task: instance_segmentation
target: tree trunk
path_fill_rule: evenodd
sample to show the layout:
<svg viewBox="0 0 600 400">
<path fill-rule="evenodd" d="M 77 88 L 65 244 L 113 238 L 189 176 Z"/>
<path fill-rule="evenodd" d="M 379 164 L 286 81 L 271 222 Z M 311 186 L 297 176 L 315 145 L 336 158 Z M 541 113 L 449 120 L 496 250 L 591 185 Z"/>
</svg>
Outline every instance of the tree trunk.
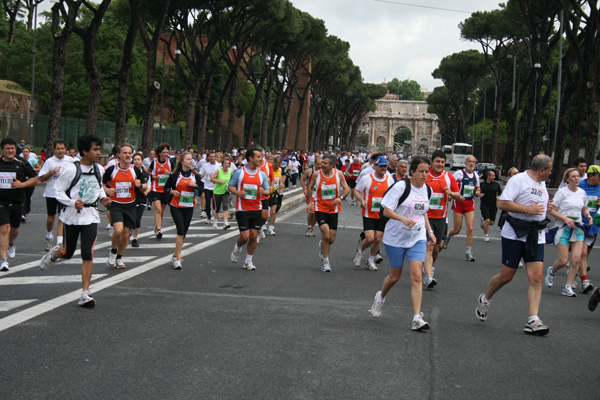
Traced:
<svg viewBox="0 0 600 400">
<path fill-rule="evenodd" d="M 201 82 L 201 78 L 195 77 L 192 84 L 189 89 L 188 94 L 186 105 L 186 126 L 184 140 L 184 145 L 186 149 L 191 147 L 193 139 L 194 129 L 195 114 L 197 101 L 198 99 Z"/>
<path fill-rule="evenodd" d="M 9 28 L 8 32 L 7 39 L 8 44 L 13 44 L 14 41 L 16 22 L 21 4 L 21 0 L 17 1 L 12 9 L 9 6 L 8 1 L 3 0 L 4 10 L 8 16 L 8 22 Z"/>
</svg>

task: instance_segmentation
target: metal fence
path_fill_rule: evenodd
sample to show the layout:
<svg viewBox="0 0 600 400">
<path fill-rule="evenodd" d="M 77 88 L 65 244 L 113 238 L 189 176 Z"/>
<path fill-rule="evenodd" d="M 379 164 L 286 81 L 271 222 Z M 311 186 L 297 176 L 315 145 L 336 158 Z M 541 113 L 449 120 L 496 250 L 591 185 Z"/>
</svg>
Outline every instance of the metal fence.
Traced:
<svg viewBox="0 0 600 400">
<path fill-rule="evenodd" d="M 46 143 L 49 116 L 36 114 L 31 118 L 29 113 L 13 113 L 0 111 L 0 138 L 11 137 L 18 142 L 24 139 L 26 143 L 30 144 L 36 147 L 43 147 Z M 67 144 L 72 143 L 76 146 L 78 137 L 86 134 L 86 119 L 62 117 L 60 125 L 59 138 L 63 139 Z M 153 146 L 166 141 L 174 148 L 183 148 L 182 134 L 179 128 L 157 127 L 153 131 Z M 110 151 L 114 145 L 115 131 L 115 122 L 103 121 L 98 121 L 96 135 L 103 140 L 103 153 Z M 142 125 L 126 124 L 125 131 L 125 141 L 136 148 L 142 144 Z M 33 129 L 29 128 L 33 121 Z"/>
</svg>

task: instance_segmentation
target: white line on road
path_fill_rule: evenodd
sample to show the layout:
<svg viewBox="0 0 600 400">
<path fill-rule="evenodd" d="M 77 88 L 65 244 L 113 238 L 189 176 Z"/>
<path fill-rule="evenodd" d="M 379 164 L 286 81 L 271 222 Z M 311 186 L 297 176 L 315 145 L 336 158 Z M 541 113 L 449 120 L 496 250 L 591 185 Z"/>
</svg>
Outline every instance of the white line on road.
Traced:
<svg viewBox="0 0 600 400">
<path fill-rule="evenodd" d="M 15 277 L 7 278 L 0 280 L 0 286 L 16 285 L 35 284 L 47 284 L 64 283 L 81 282 L 81 275 L 79 274 L 77 275 L 38 276 L 32 277 Z M 100 279 L 108 274 L 94 274 L 92 278 L 94 280 Z"/>
<path fill-rule="evenodd" d="M 21 300 L 5 301 L 0 301 L 0 312 L 5 312 L 17 308 L 35 301 L 37 301 L 37 299 L 29 299 L 25 300 Z"/>
</svg>

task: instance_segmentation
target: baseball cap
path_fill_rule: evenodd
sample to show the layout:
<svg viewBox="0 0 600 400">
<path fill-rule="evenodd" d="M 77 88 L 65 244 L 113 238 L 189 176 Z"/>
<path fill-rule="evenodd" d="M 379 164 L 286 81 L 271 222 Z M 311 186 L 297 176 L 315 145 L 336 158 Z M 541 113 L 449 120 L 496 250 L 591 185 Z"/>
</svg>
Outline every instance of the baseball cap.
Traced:
<svg viewBox="0 0 600 400">
<path fill-rule="evenodd" d="M 587 173 L 590 174 L 600 174 L 600 166 L 596 165 L 590 165 L 588 168 Z"/>
<path fill-rule="evenodd" d="M 384 156 L 380 156 L 376 159 L 375 164 L 376 165 L 383 166 L 387 166 L 388 164 L 388 162 Z"/>
</svg>

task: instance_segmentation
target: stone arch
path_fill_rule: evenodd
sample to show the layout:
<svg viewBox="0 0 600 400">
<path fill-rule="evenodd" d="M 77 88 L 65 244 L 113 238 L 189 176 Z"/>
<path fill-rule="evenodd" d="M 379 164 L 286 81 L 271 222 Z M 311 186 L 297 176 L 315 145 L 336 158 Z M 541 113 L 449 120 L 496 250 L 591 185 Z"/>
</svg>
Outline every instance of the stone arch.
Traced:
<svg viewBox="0 0 600 400">
<path fill-rule="evenodd" d="M 385 150 L 385 149 L 387 145 L 387 138 L 383 136 L 379 136 L 376 140 L 376 146 L 378 150 Z"/>
<path fill-rule="evenodd" d="M 401 145 L 406 141 L 411 141 L 414 136 L 413 130 L 407 125 L 409 124 L 405 124 L 399 123 L 401 124 L 396 124 L 397 126 L 394 131 L 392 137 L 393 142 L 397 142 Z M 408 137 L 403 138 L 399 138 L 399 140 L 396 140 L 396 137 L 401 130 L 403 130 L 404 129 L 408 129 L 409 133 Z"/>
</svg>

